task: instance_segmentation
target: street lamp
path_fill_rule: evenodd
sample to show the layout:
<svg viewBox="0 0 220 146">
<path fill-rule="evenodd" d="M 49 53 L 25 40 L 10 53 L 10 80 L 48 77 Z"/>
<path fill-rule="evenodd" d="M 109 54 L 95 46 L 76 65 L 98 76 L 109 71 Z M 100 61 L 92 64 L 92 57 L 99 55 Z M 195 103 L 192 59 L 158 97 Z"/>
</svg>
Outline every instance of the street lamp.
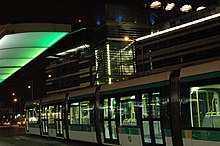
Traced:
<svg viewBox="0 0 220 146">
<path fill-rule="evenodd" d="M 21 98 L 22 97 L 16 96 L 15 97 L 15 93 L 12 93 L 13 97 L 14 96 L 13 100 L 14 104 L 14 113 L 17 118 L 17 115 L 18 113 L 21 114 L 21 101 L 22 103 Z M 19 109 L 17 108 L 17 104 L 19 101 Z"/>
<path fill-rule="evenodd" d="M 33 81 L 32 79 L 31 84 L 30 86 L 29 84 L 27 88 L 31 90 L 31 100 L 35 99 L 34 98 L 34 88 Z"/>
</svg>

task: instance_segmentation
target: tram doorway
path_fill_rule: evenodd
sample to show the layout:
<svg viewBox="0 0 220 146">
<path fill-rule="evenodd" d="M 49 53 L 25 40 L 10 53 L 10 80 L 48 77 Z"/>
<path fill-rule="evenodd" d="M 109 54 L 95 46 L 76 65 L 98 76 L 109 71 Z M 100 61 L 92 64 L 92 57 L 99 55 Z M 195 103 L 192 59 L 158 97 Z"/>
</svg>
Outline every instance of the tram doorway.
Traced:
<svg viewBox="0 0 220 146">
<path fill-rule="evenodd" d="M 160 92 L 150 92 L 142 94 L 142 115 L 141 120 L 142 124 L 141 129 L 142 133 L 142 137 L 143 145 L 146 146 L 165 146 L 163 131 L 161 121 L 160 109 L 161 105 L 161 101 Z"/>
<path fill-rule="evenodd" d="M 63 137 L 63 105 L 62 104 L 58 104 L 57 106 L 56 104 L 56 114 L 55 121 L 56 133 L 57 137 Z"/>
<path fill-rule="evenodd" d="M 117 111 L 116 99 L 114 98 L 107 98 L 103 100 L 103 123 L 102 123 L 104 131 L 104 139 L 105 143 L 111 143 L 118 144 L 119 142 L 118 129 L 118 125 L 117 121 L 118 117 L 116 113 Z"/>
</svg>

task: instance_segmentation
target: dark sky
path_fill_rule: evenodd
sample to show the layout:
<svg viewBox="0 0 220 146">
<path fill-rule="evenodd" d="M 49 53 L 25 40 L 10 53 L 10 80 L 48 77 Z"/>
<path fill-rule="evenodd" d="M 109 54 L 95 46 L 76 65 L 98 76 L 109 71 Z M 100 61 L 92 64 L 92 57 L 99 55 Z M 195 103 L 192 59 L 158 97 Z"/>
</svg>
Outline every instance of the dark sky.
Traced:
<svg viewBox="0 0 220 146">
<path fill-rule="evenodd" d="M 109 2 L 112 1 L 115 3 L 135 3 L 139 2 L 143 5 L 149 1 L 147 0 L 87 0 L 4 0 L 0 0 L 0 26 L 9 23 L 32 23 L 30 22 L 61 23 L 70 24 L 74 27 L 77 27 L 79 18 L 87 25 L 95 25 L 95 20 L 97 15 L 93 13 L 102 6 L 103 1 Z M 26 66 L 21 70 L 7 80 L 0 84 L 0 103 L 3 99 L 5 100 L 9 99 L 12 92 L 16 92 L 23 95 L 27 98 L 30 96 L 30 91 L 26 88 L 31 82 L 34 78 L 34 83 L 36 88 L 42 85 L 44 78 L 40 77 L 44 75 L 44 68 L 41 67 L 49 63 L 46 59 L 42 61 L 42 58 L 38 58 Z M 209 4 L 214 3 L 218 0 L 183 0 L 184 4 L 187 2 L 193 2 L 196 4 L 203 2 Z M 35 93 L 40 95 L 41 91 L 36 90 Z M 178 0 L 172 0 L 175 2 L 181 2 Z M 170 0 L 163 0 L 163 2 L 168 1 Z"/>
<path fill-rule="evenodd" d="M 100 0 L 46 0 L 14 0 L 8 0 L 0 3 L 0 24 L 13 23 L 39 22 L 46 22 L 67 23 L 71 23 L 71 24 L 75 23 L 77 19 L 87 18 L 91 18 L 90 13 L 95 9 L 100 6 Z"/>
</svg>

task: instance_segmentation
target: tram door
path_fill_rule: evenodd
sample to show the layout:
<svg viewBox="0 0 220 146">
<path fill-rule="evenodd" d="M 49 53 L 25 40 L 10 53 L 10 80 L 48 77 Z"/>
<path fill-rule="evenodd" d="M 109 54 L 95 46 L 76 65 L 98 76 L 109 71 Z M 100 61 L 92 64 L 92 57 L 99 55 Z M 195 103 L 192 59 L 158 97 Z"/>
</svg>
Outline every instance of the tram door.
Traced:
<svg viewBox="0 0 220 146">
<path fill-rule="evenodd" d="M 55 106 L 56 112 L 55 124 L 56 128 L 56 132 L 57 136 L 62 137 L 63 137 L 63 105 L 59 104 Z"/>
<path fill-rule="evenodd" d="M 150 146 L 154 146 L 165 145 L 164 139 L 163 130 L 161 126 L 161 120 L 160 111 L 161 101 L 160 92 L 154 92 L 150 93 L 146 93 L 142 94 L 142 115 L 141 119 L 142 123 L 142 138 L 143 143 L 145 146 L 149 145 Z"/>
<path fill-rule="evenodd" d="M 43 135 L 48 135 L 48 107 L 47 106 L 43 106 L 42 109 L 41 116 L 42 124 L 41 128 L 42 128 Z"/>
<path fill-rule="evenodd" d="M 118 117 L 116 116 L 119 115 L 115 113 L 117 112 L 116 99 L 114 98 L 105 98 L 103 102 L 103 123 L 104 135 L 104 139 L 105 143 L 112 143 L 117 144 L 119 143 L 118 134 L 118 122 L 116 122 Z"/>
</svg>

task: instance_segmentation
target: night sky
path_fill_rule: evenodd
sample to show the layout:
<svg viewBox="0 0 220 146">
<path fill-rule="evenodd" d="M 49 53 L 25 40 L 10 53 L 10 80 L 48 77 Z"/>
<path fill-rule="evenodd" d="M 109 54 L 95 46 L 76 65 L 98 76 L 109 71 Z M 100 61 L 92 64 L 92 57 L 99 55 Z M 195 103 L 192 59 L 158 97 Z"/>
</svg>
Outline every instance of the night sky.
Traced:
<svg viewBox="0 0 220 146">
<path fill-rule="evenodd" d="M 0 25 L 4 25 L 8 23 L 34 23 L 32 22 L 41 23 L 57 23 L 72 24 L 73 30 L 79 26 L 78 19 L 82 20 L 82 24 L 92 27 L 97 23 L 95 21 L 98 14 L 94 13 L 101 7 L 103 7 L 103 0 L 27 0 L 6 0 L 2 1 L 0 0 Z M 41 57 L 39 57 L 33 61 L 13 75 L 1 84 L 0 85 L 0 104 L 3 101 L 11 101 L 11 93 L 14 92 L 18 95 L 25 99 L 30 99 L 31 93 L 30 89 L 27 89 L 27 86 L 30 85 L 32 80 L 34 80 L 35 96 L 41 97 L 45 91 L 37 89 L 44 88 L 44 81 L 45 79 L 41 77 L 44 76 L 44 70 L 43 66 L 47 65 L 49 62 Z M 176 2 L 180 5 L 193 2 L 193 6 L 201 4 L 208 5 L 213 4 L 217 2 L 217 0 L 163 0 L 163 3 L 172 2 Z M 152 0 L 104 0 L 108 2 L 127 4 L 125 3 L 135 3 L 139 2 L 144 7 L 145 3 L 149 5 Z"/>
</svg>

